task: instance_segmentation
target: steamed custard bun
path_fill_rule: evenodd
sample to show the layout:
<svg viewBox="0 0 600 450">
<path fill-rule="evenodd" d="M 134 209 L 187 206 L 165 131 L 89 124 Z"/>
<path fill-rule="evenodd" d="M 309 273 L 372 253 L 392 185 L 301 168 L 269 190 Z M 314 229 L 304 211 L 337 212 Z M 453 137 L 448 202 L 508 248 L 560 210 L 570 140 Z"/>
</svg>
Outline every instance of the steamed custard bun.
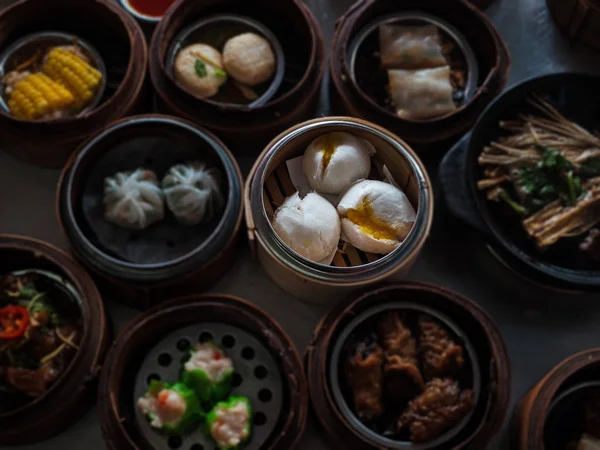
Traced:
<svg viewBox="0 0 600 450">
<path fill-rule="evenodd" d="M 339 194 L 356 181 L 367 178 L 371 169 L 370 149 L 365 141 L 345 132 L 332 132 L 316 138 L 307 148 L 303 157 L 303 169 L 311 187 L 317 192 L 327 194 Z"/>
<path fill-rule="evenodd" d="M 338 246 L 341 230 L 340 219 L 334 206 L 321 196 L 315 193 L 309 193 L 302 199 L 297 191 L 285 200 L 275 213 L 272 226 L 280 238 L 292 249 L 302 256 L 316 262 L 320 261 L 331 255 Z"/>
<path fill-rule="evenodd" d="M 365 180 L 357 183 L 349 188 L 342 197 L 337 207 L 337 211 L 342 219 L 342 230 L 348 242 L 360 250 L 371 253 L 388 254 L 397 248 L 410 232 L 416 217 L 415 212 L 407 197 L 402 191 L 390 184 L 381 181 L 371 180 Z"/>
</svg>

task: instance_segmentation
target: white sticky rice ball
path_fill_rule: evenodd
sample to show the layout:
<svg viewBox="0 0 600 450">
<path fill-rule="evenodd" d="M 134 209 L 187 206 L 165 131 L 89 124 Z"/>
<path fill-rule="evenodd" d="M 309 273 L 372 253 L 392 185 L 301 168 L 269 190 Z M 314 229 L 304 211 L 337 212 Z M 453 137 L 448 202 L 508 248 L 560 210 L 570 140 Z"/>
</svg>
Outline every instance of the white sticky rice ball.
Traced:
<svg viewBox="0 0 600 450">
<path fill-rule="evenodd" d="M 307 148 L 303 157 L 303 167 L 304 173 L 313 189 L 318 192 L 328 194 L 339 194 L 356 181 L 367 178 L 371 169 L 370 149 L 365 141 L 345 132 L 332 132 L 316 138 Z"/>
<path fill-rule="evenodd" d="M 284 203 L 276 210 L 273 222 L 273 227 L 280 238 L 291 248 L 303 257 L 317 262 L 326 258 L 338 247 L 341 231 L 340 219 L 335 207 L 325 199 L 316 193 L 309 193 L 302 199 L 297 192 L 286 199 Z"/>
<path fill-rule="evenodd" d="M 365 180 L 357 183 L 349 188 L 343 195 L 337 207 L 338 212 L 342 220 L 342 230 L 349 243 L 359 249 L 369 253 L 388 254 L 397 248 L 410 232 L 416 217 L 415 211 L 407 197 L 401 190 L 385 182 L 373 180 Z"/>
</svg>

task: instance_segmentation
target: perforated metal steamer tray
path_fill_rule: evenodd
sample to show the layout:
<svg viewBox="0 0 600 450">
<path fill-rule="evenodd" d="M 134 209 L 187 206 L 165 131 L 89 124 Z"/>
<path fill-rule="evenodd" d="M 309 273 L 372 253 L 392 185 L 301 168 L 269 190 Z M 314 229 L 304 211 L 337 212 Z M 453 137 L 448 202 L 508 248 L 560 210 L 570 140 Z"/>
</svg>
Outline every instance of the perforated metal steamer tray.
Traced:
<svg viewBox="0 0 600 450">
<path fill-rule="evenodd" d="M 185 327 L 169 334 L 152 348 L 142 363 L 135 382 L 133 402 L 144 395 L 151 380 L 158 380 L 172 383 L 179 380 L 182 361 L 189 348 L 201 342 L 212 342 L 220 346 L 233 361 L 235 370 L 232 383 L 231 395 L 245 396 L 249 399 L 254 411 L 253 430 L 251 438 L 243 448 L 249 450 L 258 450 L 274 430 L 282 410 L 283 400 L 282 374 L 278 364 L 271 352 L 253 335 L 241 329 L 225 323 L 209 322 Z M 203 433 L 201 427 L 184 436 L 170 436 L 163 434 L 152 428 L 140 410 L 136 408 L 136 419 L 142 435 L 156 450 L 209 450 L 218 449 L 213 441 Z"/>
</svg>

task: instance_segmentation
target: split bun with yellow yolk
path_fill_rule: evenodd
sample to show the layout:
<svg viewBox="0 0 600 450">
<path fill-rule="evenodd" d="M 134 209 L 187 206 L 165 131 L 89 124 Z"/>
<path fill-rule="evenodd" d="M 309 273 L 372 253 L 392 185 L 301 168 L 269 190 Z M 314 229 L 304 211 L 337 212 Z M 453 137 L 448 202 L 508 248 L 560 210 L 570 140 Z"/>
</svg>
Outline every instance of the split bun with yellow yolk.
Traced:
<svg viewBox="0 0 600 450">
<path fill-rule="evenodd" d="M 303 169 L 311 187 L 317 192 L 325 194 L 340 194 L 353 183 L 361 179 L 368 178 L 371 168 L 371 154 L 374 150 L 364 140 L 345 132 L 331 132 L 318 137 L 309 144 L 303 156 Z"/>
<path fill-rule="evenodd" d="M 337 206 L 337 210 L 341 218 L 342 232 L 348 242 L 355 247 L 368 253 L 387 254 L 395 250 L 407 236 L 412 228 L 416 217 L 415 211 L 407 197 L 402 191 L 390 184 L 381 181 L 371 180 L 363 180 L 352 185 L 343 195 Z"/>
</svg>

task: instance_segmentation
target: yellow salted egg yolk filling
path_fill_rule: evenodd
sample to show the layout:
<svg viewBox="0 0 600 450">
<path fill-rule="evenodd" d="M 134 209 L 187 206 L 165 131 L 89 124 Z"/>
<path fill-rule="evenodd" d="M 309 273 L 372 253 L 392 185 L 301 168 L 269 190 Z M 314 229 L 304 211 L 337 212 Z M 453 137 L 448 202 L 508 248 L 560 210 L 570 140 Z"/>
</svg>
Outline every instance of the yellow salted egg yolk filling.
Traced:
<svg viewBox="0 0 600 450">
<path fill-rule="evenodd" d="M 397 234 L 395 229 L 375 216 L 370 200 L 367 197 L 363 198 L 359 207 L 355 209 L 351 208 L 346 211 L 346 218 L 359 227 L 361 231 L 379 240 L 397 240 Z"/>
<path fill-rule="evenodd" d="M 321 162 L 323 173 L 327 168 L 337 148 L 340 144 L 339 139 L 334 135 L 330 134 L 322 137 L 318 144 L 320 146 L 320 150 L 322 154 L 322 158 Z"/>
</svg>

